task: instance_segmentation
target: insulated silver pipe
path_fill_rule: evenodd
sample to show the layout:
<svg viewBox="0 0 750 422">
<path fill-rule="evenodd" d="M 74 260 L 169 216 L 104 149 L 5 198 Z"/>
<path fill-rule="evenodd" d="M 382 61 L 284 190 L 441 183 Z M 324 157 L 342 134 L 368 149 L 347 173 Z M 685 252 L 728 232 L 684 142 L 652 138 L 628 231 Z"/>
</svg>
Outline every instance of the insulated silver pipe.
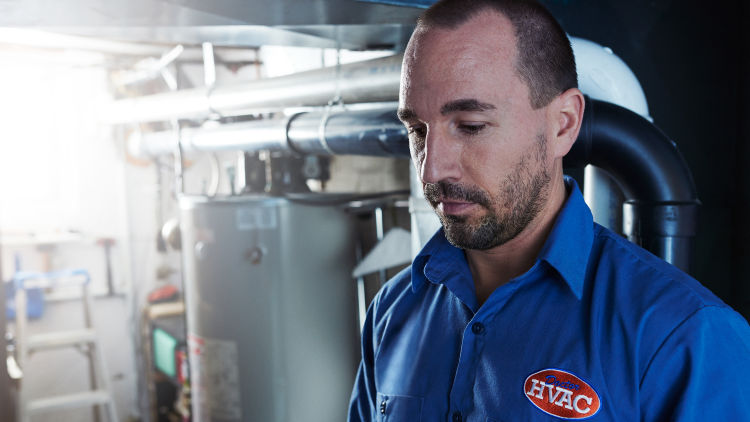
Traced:
<svg viewBox="0 0 750 422">
<path fill-rule="evenodd" d="M 204 151 L 209 152 L 225 151 L 276 150 L 288 149 L 286 138 L 286 131 L 287 119 L 275 119 L 273 120 L 262 120 L 213 126 L 209 125 L 199 128 L 182 128 L 180 134 L 179 141 L 184 152 Z M 173 131 L 143 133 L 136 132 L 129 138 L 128 143 L 131 154 L 138 156 L 154 156 L 171 153 L 175 150 L 177 139 Z"/>
<path fill-rule="evenodd" d="M 171 131 L 156 132 L 141 134 L 137 132 L 128 140 L 131 154 L 138 156 L 152 156 L 172 153 L 175 149 L 178 138 L 183 151 L 251 151 L 266 150 L 275 151 L 288 150 L 300 153 L 321 155 L 350 154 L 377 156 L 409 156 L 406 130 L 396 116 L 395 105 L 370 109 L 308 112 L 297 114 L 287 119 L 271 119 L 212 126 L 206 125 L 201 128 L 186 128 L 181 130 L 179 138 Z"/>
<path fill-rule="evenodd" d="M 330 67 L 273 78 L 263 79 L 234 85 L 218 86 L 211 89 L 203 87 L 115 101 L 104 110 L 102 116 L 104 121 L 114 124 L 133 122 L 160 121 L 175 118 L 202 118 L 217 114 L 223 116 L 241 115 L 297 107 L 308 107 L 324 105 L 334 100 L 339 100 L 346 104 L 392 101 L 398 97 L 402 54 L 377 59 Z"/>
</svg>

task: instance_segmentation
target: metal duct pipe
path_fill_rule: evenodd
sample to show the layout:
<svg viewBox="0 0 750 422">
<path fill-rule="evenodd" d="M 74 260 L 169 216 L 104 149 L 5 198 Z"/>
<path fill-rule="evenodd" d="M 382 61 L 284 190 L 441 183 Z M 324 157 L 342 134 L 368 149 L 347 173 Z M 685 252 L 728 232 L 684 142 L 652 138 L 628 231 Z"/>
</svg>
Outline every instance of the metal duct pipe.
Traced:
<svg viewBox="0 0 750 422">
<path fill-rule="evenodd" d="M 576 165 L 592 164 L 605 170 L 611 174 L 623 190 L 626 200 L 623 206 L 623 233 L 631 240 L 685 271 L 689 270 L 691 259 L 692 239 L 696 233 L 698 208 L 700 204 L 691 172 L 675 143 L 650 122 L 636 113 L 610 103 L 587 98 L 583 124 L 580 135 L 573 148 L 566 158 L 566 165 Z"/>
<path fill-rule="evenodd" d="M 303 154 L 326 155 L 341 155 L 348 154 L 378 156 L 409 156 L 406 128 L 398 119 L 394 107 L 385 108 L 310 112 L 297 114 L 288 119 L 262 120 L 200 128 L 183 128 L 179 137 L 183 151 L 214 151 L 239 150 L 248 151 L 269 150 L 273 151 L 290 150 Z M 136 133 L 129 139 L 131 152 L 135 155 L 155 155 L 172 153 L 175 149 L 178 138 L 173 130 L 142 134 Z"/>
<path fill-rule="evenodd" d="M 292 149 L 300 153 L 324 155 L 344 154 L 378 156 L 392 156 L 409 157 L 408 134 L 406 129 L 397 117 L 396 110 L 392 108 L 383 109 L 365 110 L 329 114 L 323 113 L 306 113 L 295 116 L 290 121 L 288 132 L 288 140 Z"/>
<path fill-rule="evenodd" d="M 398 95 L 402 54 L 377 59 L 330 67 L 273 78 L 258 80 L 237 85 L 217 86 L 212 89 L 203 87 L 115 101 L 104 110 L 102 117 L 106 122 L 114 124 L 120 123 L 169 120 L 175 118 L 203 118 L 217 114 L 223 116 L 250 114 L 255 112 L 296 107 L 318 106 L 327 104 L 333 100 L 340 100 L 347 104 L 356 103 L 393 101 Z"/>
<path fill-rule="evenodd" d="M 230 151 L 285 150 L 289 148 L 286 139 L 286 133 L 287 119 L 276 119 L 272 120 L 261 120 L 244 122 L 240 123 L 207 125 L 199 128 L 180 128 L 179 138 L 175 131 L 150 132 L 148 133 L 134 132 L 128 140 L 128 146 L 131 153 L 136 156 L 154 156 L 173 153 L 179 140 L 183 152 L 202 151 Z"/>
</svg>

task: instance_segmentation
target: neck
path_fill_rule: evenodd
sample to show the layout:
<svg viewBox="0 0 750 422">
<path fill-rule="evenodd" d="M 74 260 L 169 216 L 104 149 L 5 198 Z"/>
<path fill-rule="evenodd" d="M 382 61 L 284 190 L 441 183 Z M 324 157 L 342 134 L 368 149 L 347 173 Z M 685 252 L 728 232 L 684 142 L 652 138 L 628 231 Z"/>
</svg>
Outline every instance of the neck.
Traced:
<svg viewBox="0 0 750 422">
<path fill-rule="evenodd" d="M 547 201 L 543 209 L 518 236 L 503 244 L 487 250 L 465 250 L 467 261 L 473 276 L 476 294 L 480 307 L 494 290 L 514 278 L 525 273 L 532 267 L 552 228 L 556 218 L 566 198 L 566 190 L 561 174 L 550 186 L 550 193 Z"/>
</svg>

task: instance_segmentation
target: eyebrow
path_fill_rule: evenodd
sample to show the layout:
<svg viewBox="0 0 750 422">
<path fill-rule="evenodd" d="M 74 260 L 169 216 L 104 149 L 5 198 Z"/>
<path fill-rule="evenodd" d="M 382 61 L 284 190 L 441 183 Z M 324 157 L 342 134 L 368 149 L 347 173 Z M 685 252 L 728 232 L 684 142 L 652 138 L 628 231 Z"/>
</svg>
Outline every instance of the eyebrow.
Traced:
<svg viewBox="0 0 750 422">
<path fill-rule="evenodd" d="M 478 112 L 497 109 L 494 105 L 487 103 L 481 102 L 475 99 L 458 99 L 447 103 L 442 106 L 440 111 L 443 116 L 452 112 L 461 111 Z"/>
<path fill-rule="evenodd" d="M 451 101 L 443 105 L 440 110 L 441 114 L 444 115 L 454 112 L 461 111 L 474 112 L 478 112 L 497 109 L 494 105 L 489 103 L 485 103 L 475 99 L 459 99 L 457 100 Z M 413 119 L 417 117 L 413 109 L 402 108 L 397 111 L 397 115 L 400 120 L 405 122 Z"/>
</svg>

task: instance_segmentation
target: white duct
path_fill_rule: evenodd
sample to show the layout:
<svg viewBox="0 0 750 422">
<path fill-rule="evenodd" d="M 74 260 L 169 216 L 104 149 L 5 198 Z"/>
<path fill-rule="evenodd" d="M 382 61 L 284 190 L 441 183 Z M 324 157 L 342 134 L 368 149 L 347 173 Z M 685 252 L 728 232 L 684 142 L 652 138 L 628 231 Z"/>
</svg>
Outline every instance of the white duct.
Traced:
<svg viewBox="0 0 750 422">
<path fill-rule="evenodd" d="M 106 122 L 114 124 L 131 122 L 162 121 L 178 118 L 205 118 L 211 115 L 228 116 L 279 110 L 294 107 L 321 106 L 338 99 L 347 104 L 390 101 L 397 99 L 402 55 L 396 55 L 383 58 L 330 67 L 273 78 L 264 79 L 241 84 L 217 86 L 212 89 L 198 88 L 115 101 L 104 110 L 102 117 Z"/>
<path fill-rule="evenodd" d="M 287 119 L 270 119 L 237 123 L 229 125 L 210 124 L 200 128 L 181 128 L 179 135 L 174 131 L 166 131 L 146 133 L 134 132 L 128 139 L 128 147 L 130 154 L 137 157 L 154 156 L 174 153 L 179 139 L 182 152 L 207 151 L 276 150 L 288 149 L 286 127 Z"/>
<path fill-rule="evenodd" d="M 611 49 L 582 38 L 570 37 L 571 42 L 575 57 L 577 67 L 579 87 L 581 91 L 592 98 L 612 103 L 633 111 L 650 120 L 645 94 L 636 76 L 622 59 L 615 55 Z"/>
</svg>

